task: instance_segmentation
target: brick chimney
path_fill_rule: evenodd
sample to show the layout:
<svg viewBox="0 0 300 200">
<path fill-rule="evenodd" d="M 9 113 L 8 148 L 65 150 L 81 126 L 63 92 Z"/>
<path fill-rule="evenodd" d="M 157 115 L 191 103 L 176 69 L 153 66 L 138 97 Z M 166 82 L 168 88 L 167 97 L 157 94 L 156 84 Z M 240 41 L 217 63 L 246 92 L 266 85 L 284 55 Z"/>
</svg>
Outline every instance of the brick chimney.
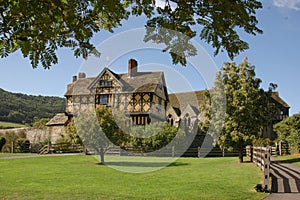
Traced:
<svg viewBox="0 0 300 200">
<path fill-rule="evenodd" d="M 77 76 L 73 76 L 72 78 L 72 82 L 78 81 L 77 80 Z"/>
<path fill-rule="evenodd" d="M 138 68 L 137 70 L 138 66 L 137 61 L 133 59 L 130 59 L 128 62 L 128 75 L 129 77 L 133 77 L 137 74 Z"/>
</svg>

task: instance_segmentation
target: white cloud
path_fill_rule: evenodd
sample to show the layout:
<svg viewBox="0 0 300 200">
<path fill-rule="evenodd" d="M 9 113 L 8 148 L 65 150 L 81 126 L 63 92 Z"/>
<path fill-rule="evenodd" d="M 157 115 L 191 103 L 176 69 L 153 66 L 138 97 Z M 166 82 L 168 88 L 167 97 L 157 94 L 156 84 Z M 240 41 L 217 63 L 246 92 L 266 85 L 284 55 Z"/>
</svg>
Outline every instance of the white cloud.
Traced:
<svg viewBox="0 0 300 200">
<path fill-rule="evenodd" d="M 274 5 L 278 7 L 288 8 L 296 10 L 296 11 L 300 11 L 300 0 L 273 0 Z"/>
</svg>

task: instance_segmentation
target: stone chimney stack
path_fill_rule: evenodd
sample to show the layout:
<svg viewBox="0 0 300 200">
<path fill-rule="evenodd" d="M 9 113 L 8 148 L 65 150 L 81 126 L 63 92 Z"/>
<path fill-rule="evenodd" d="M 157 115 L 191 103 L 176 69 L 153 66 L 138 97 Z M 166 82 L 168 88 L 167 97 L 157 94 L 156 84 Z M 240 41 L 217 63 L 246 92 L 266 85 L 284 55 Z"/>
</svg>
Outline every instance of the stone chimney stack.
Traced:
<svg viewBox="0 0 300 200">
<path fill-rule="evenodd" d="M 138 70 L 137 67 L 138 69 L 138 64 L 136 60 L 132 59 L 131 58 L 128 62 L 128 75 L 129 77 L 133 77 L 137 74 Z"/>
<path fill-rule="evenodd" d="M 72 79 L 73 77 L 73 82 L 77 81 L 77 76 L 73 76 Z"/>
<path fill-rule="evenodd" d="M 78 78 L 81 79 L 82 78 L 86 78 L 86 74 L 83 72 L 79 72 L 78 74 Z"/>
</svg>

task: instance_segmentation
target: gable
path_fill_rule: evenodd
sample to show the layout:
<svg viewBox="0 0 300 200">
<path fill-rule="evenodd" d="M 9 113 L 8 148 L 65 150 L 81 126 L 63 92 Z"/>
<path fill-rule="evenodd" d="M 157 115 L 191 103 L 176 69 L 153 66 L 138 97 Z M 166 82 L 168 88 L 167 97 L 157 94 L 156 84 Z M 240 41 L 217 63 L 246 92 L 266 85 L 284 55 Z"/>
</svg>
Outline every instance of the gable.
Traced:
<svg viewBox="0 0 300 200">
<path fill-rule="evenodd" d="M 185 116 L 187 113 L 190 117 L 194 118 L 192 117 L 197 117 L 199 113 L 199 111 L 196 107 L 192 106 L 189 104 L 187 106 L 181 114 L 181 116 Z"/>
<path fill-rule="evenodd" d="M 93 93 L 99 93 L 98 89 L 102 87 L 108 87 L 119 88 L 123 86 L 123 85 L 119 80 L 119 79 L 118 75 L 114 73 L 110 70 L 108 68 L 104 68 L 102 71 L 94 80 L 88 87 L 89 90 Z"/>
</svg>

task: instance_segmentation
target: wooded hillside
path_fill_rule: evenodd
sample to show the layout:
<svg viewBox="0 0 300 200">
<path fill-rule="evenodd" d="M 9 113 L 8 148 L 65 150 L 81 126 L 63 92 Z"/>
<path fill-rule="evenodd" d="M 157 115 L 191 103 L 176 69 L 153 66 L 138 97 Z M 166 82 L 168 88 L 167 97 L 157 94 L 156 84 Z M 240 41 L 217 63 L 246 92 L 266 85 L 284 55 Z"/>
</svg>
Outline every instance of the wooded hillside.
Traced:
<svg viewBox="0 0 300 200">
<path fill-rule="evenodd" d="M 49 118 L 53 117 L 56 113 L 60 112 L 64 112 L 65 108 L 65 98 L 55 97 L 43 96 L 39 95 L 39 96 L 28 95 L 20 93 L 14 93 L 8 92 L 0 88 L 0 121 L 6 121 L 19 123 L 26 124 L 32 124 L 35 117 L 39 119 L 42 118 Z"/>
</svg>

